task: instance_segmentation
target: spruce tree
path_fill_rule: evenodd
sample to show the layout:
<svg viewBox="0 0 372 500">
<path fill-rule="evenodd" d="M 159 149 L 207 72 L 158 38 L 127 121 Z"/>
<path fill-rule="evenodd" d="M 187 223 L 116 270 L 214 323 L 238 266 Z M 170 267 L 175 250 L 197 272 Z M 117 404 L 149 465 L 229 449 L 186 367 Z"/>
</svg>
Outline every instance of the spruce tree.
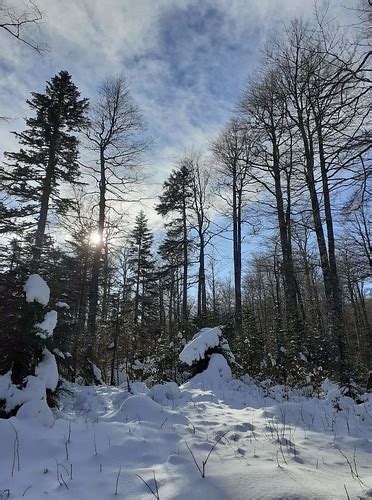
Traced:
<svg viewBox="0 0 372 500">
<path fill-rule="evenodd" d="M 154 261 L 151 253 L 151 249 L 153 242 L 153 236 L 148 227 L 148 221 L 142 209 L 135 220 L 135 225 L 130 235 L 129 261 L 129 265 L 132 272 L 132 278 L 134 286 L 134 323 L 144 323 L 153 298 L 154 272 Z"/>
<path fill-rule="evenodd" d="M 4 153 L 8 161 L 0 170 L 0 182 L 7 194 L 20 202 L 23 210 L 23 215 L 30 215 L 36 217 L 37 225 L 34 234 L 33 244 L 32 267 L 34 272 L 38 270 L 43 244 L 48 215 L 50 210 L 58 214 L 65 213 L 71 204 L 71 200 L 61 195 L 61 185 L 66 183 L 73 184 L 77 182 L 79 177 L 78 154 L 78 139 L 75 134 L 88 123 L 85 114 L 89 100 L 80 98 L 80 94 L 70 75 L 67 71 L 62 71 L 47 82 L 45 93 L 31 92 L 32 97 L 27 103 L 35 115 L 26 120 L 27 129 L 20 133 L 13 132 L 21 146 L 19 152 L 10 152 Z"/>
<path fill-rule="evenodd" d="M 190 243 L 188 233 L 189 233 L 188 222 L 188 210 L 190 206 L 192 193 L 191 190 L 191 172 L 187 165 L 181 163 L 179 170 L 174 170 L 164 184 L 163 189 L 163 193 L 160 197 L 160 202 L 156 208 L 157 212 L 164 216 L 171 214 L 175 215 L 174 219 L 167 225 L 172 235 L 173 245 L 182 247 L 183 261 L 183 278 L 182 305 L 182 326 L 185 330 L 188 319 L 188 281 L 189 259 L 189 249 Z"/>
</svg>

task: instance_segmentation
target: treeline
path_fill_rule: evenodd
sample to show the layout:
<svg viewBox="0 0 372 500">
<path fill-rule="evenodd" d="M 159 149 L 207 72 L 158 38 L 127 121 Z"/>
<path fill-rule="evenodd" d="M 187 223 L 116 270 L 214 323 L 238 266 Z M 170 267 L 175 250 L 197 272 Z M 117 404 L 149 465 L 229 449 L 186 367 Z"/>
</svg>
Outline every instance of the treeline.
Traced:
<svg viewBox="0 0 372 500">
<path fill-rule="evenodd" d="M 107 383 L 121 383 L 127 376 L 157 380 L 183 379 L 178 355 L 183 345 L 201 326 L 221 325 L 237 358 L 236 370 L 284 382 L 316 383 L 327 374 L 347 384 L 352 379 L 363 380 L 372 364 L 372 305 L 369 297 L 372 273 L 372 247 L 370 229 L 371 184 L 370 80 L 367 9 L 360 11 L 361 23 L 344 33 L 317 15 L 311 22 L 294 20 L 264 49 L 259 67 L 239 101 L 235 114 L 211 143 L 208 151 L 181 153 L 154 206 L 165 222 L 162 238 L 157 246 L 144 210 L 137 214 L 133 226 L 126 210 L 142 178 L 143 165 L 149 146 L 141 114 L 124 79 L 107 79 L 93 99 L 82 98 L 70 75 L 64 70 L 49 81 L 44 93 L 32 93 L 28 103 L 31 112 L 23 132 L 15 134 L 20 146 L 17 152 L 7 152 L 0 173 L 3 196 L 0 206 L 2 239 L 0 289 L 0 374 L 17 367 L 17 383 L 35 367 L 40 351 L 32 359 L 23 287 L 29 273 L 38 273 L 48 282 L 60 319 L 47 348 L 57 354 L 62 374 L 68 378 L 82 377 L 88 382 L 97 377 L 91 367 L 99 366 Z M 226 270 L 230 265 L 218 256 L 218 241 L 228 240 L 232 250 L 233 272 L 231 281 Z M 247 237 L 260 247 L 247 257 L 244 252 Z"/>
</svg>

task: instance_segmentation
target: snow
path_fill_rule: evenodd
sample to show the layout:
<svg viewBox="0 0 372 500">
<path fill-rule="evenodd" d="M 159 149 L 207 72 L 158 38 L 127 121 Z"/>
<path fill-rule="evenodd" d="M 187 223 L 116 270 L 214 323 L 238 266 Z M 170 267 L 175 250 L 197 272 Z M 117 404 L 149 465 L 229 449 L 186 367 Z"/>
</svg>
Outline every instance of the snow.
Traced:
<svg viewBox="0 0 372 500">
<path fill-rule="evenodd" d="M 40 331 L 35 335 L 37 335 L 43 339 L 45 339 L 52 336 L 55 328 L 57 324 L 58 315 L 56 311 L 52 310 L 45 314 L 44 319 L 41 323 L 36 324 L 35 327 L 39 329 Z"/>
<path fill-rule="evenodd" d="M 184 347 L 179 356 L 180 360 L 190 366 L 197 360 L 204 359 L 205 353 L 209 348 L 217 347 L 220 342 L 220 337 L 222 334 L 221 330 L 218 326 L 213 328 L 204 328 L 198 332 L 188 344 Z"/>
<path fill-rule="evenodd" d="M 26 302 L 33 302 L 35 301 L 45 306 L 48 304 L 50 296 L 50 290 L 46 282 L 37 274 L 31 274 L 28 278 L 24 286 L 24 290 L 26 294 Z"/>
<path fill-rule="evenodd" d="M 66 359 L 66 355 L 59 349 L 58 348 L 54 348 L 53 350 L 54 354 L 55 354 L 61 358 L 64 359 Z"/>
<path fill-rule="evenodd" d="M 70 309 L 70 307 L 67 303 L 62 301 L 58 301 L 56 304 L 56 307 L 58 307 L 62 309 Z"/>
<path fill-rule="evenodd" d="M 152 495 L 139 476 L 154 487 L 154 473 L 161 500 L 188 500 L 194 496 L 208 500 L 219 500 L 341 498 L 366 499 L 372 496 L 372 394 L 365 394 L 360 404 L 345 396 L 337 384 L 327 381 L 323 384 L 320 397 L 307 397 L 302 390 L 267 383 L 258 384 L 247 375 L 239 379 L 232 378 L 230 369 L 223 355 L 213 353 L 208 368 L 180 387 L 171 382 L 147 388 L 143 383 L 130 383 L 130 393 L 126 383 L 118 387 L 105 386 L 85 387 L 66 382 L 59 409 L 49 410 L 41 399 L 24 404 L 15 418 L 0 420 L 0 493 L 9 489 L 9 498 L 36 500 L 47 497 L 53 500 L 65 499 L 98 500 L 114 497 L 130 500 L 147 500 Z M 9 389 L 10 375 L 0 376 L 0 395 Z M 41 376 L 28 378 L 27 387 L 40 388 Z M 19 443 L 19 471 L 16 463 L 12 470 L 14 451 L 17 447 L 16 435 Z M 197 469 L 206 461 L 204 479 Z"/>
<path fill-rule="evenodd" d="M 163 422 L 167 422 L 187 424 L 187 421 L 185 417 L 181 415 L 166 409 L 145 394 L 138 394 L 129 397 L 123 402 L 119 410 L 115 415 L 115 419 L 124 422 L 134 421 L 139 422 L 149 422 L 157 424 L 162 424 Z"/>
<path fill-rule="evenodd" d="M 5 400 L 5 411 L 9 412 L 20 407 L 17 413 L 17 417 L 27 418 L 31 416 L 40 418 L 40 422 L 49 425 L 51 421 L 52 414 L 46 402 L 46 389 L 55 390 L 57 386 L 59 378 L 57 366 L 55 358 L 47 349 L 43 349 L 43 357 L 41 361 L 35 369 L 35 375 L 29 375 L 25 381 L 25 387 L 21 388 L 11 383 L 11 372 L 4 375 L 0 375 L 0 400 Z"/>
<path fill-rule="evenodd" d="M 23 404 L 20 408 L 17 413 L 17 420 L 23 420 L 29 423 L 30 419 L 37 422 L 46 427 L 50 427 L 54 424 L 55 420 L 54 416 L 45 399 L 40 399 L 36 400 L 32 400 Z"/>
<path fill-rule="evenodd" d="M 193 378 L 191 382 L 184 384 L 187 388 L 191 383 L 193 387 L 197 387 L 202 389 L 215 390 L 220 389 L 222 385 L 231 380 L 232 376 L 231 370 L 224 356 L 218 353 L 213 353 L 210 358 L 210 360 L 207 369 L 203 372 L 197 375 Z"/>
<path fill-rule="evenodd" d="M 152 399 L 157 402 L 162 404 L 166 401 L 174 401 L 180 398 L 181 393 L 178 385 L 174 382 L 167 382 L 169 383 L 155 385 L 151 388 L 149 394 Z"/>
<path fill-rule="evenodd" d="M 55 357 L 51 352 L 44 347 L 43 354 L 43 359 L 38 365 L 35 370 L 35 375 L 37 377 L 45 382 L 45 387 L 53 391 L 56 389 L 58 383 L 59 377 L 57 365 Z"/>
<path fill-rule="evenodd" d="M 98 383 L 102 383 L 103 381 L 102 377 L 102 373 L 100 369 L 93 363 L 92 364 L 92 368 L 95 379 Z"/>
</svg>

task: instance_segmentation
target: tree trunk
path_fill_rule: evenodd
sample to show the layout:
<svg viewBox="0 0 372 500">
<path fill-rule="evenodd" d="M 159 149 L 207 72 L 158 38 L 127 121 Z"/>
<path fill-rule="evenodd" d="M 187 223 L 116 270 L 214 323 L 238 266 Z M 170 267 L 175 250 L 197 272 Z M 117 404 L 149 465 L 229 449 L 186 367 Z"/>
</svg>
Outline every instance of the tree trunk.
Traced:
<svg viewBox="0 0 372 500">
<path fill-rule="evenodd" d="M 103 244 L 103 238 L 105 221 L 106 199 L 106 186 L 105 165 L 104 152 L 101 148 L 100 155 L 100 183 L 99 187 L 100 191 L 99 204 L 99 216 L 98 229 L 99 241 L 96 246 L 93 258 L 91 281 L 89 291 L 89 309 L 87 326 L 88 340 L 87 338 L 89 362 L 90 361 L 94 362 L 95 354 L 97 327 L 98 306 L 99 286 L 99 277 L 101 265 L 101 260 Z"/>
<path fill-rule="evenodd" d="M 182 308 L 182 326 L 184 330 L 187 324 L 188 316 L 188 237 L 187 230 L 186 207 L 186 202 L 184 197 L 183 201 L 182 210 L 183 236 L 183 285 Z"/>
<path fill-rule="evenodd" d="M 234 272 L 234 287 L 235 309 L 235 319 L 234 323 L 235 329 L 235 334 L 239 335 L 241 331 L 242 321 L 242 308 L 241 285 L 241 199 L 239 198 L 236 164 L 233 171 L 233 184 L 232 188 L 233 192 L 232 208 L 233 214 L 233 250 Z"/>
<path fill-rule="evenodd" d="M 207 301 L 206 288 L 205 265 L 205 246 L 203 230 L 202 228 L 199 228 L 199 242 L 200 246 L 199 255 L 199 260 L 198 283 L 198 300 L 197 315 L 198 319 L 205 319 L 207 312 Z"/>
<path fill-rule="evenodd" d="M 43 187 L 40 210 L 37 228 L 35 234 L 35 238 L 32 253 L 32 265 L 31 263 L 32 272 L 37 273 L 39 268 L 43 245 L 44 245 L 44 238 L 48 214 L 50 196 L 52 191 L 52 184 L 55 166 L 56 166 L 56 155 L 54 141 L 51 142 L 49 157 Z"/>
</svg>

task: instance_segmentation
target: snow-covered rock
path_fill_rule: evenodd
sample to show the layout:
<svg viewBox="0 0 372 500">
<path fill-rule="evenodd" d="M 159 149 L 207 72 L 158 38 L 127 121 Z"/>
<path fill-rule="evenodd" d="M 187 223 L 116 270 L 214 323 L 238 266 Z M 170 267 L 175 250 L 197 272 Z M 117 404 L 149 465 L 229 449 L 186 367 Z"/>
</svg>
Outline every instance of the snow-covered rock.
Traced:
<svg viewBox="0 0 372 500">
<path fill-rule="evenodd" d="M 33 302 L 35 301 L 45 306 L 48 304 L 50 296 L 50 290 L 46 282 L 42 279 L 40 275 L 34 274 L 29 276 L 24 286 L 24 290 L 26 294 L 26 302 Z"/>
</svg>

